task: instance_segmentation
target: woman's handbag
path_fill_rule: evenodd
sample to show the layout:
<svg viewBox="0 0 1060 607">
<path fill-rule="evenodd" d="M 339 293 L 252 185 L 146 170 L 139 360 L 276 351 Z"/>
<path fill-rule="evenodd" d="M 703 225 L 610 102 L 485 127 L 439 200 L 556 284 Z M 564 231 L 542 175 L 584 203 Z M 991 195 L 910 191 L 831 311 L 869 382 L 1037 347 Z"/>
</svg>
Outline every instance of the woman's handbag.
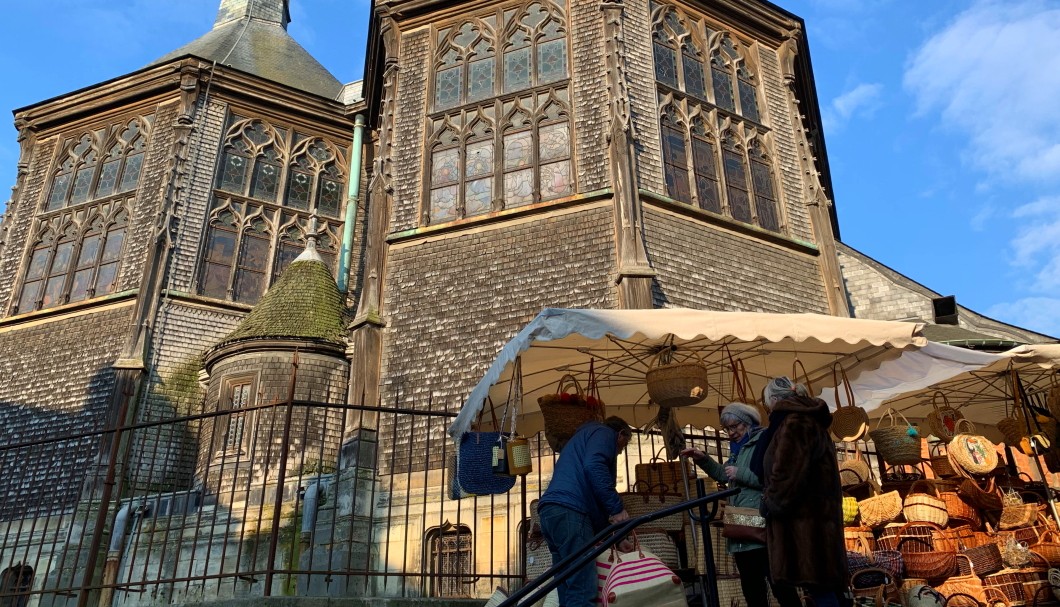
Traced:
<svg viewBox="0 0 1060 607">
<path fill-rule="evenodd" d="M 634 533 L 634 550 L 626 555 L 612 550 L 613 565 L 607 575 L 601 598 L 603 607 L 608 607 L 613 605 L 634 607 L 650 605 L 654 607 L 687 607 L 687 601 L 681 579 L 657 557 L 642 549 Z"/>
<path fill-rule="evenodd" d="M 747 508 L 726 506 L 722 518 L 723 526 L 721 535 L 727 539 L 744 542 L 755 542 L 764 544 L 766 540 L 766 522 L 757 508 Z"/>
<path fill-rule="evenodd" d="M 498 431 L 488 432 L 480 432 L 482 411 L 480 411 L 474 430 L 464 433 L 460 438 L 457 466 L 460 486 L 466 492 L 479 495 L 501 494 L 513 489 L 516 478 L 509 476 L 501 476 L 493 474 L 493 467 L 495 448 L 503 446 L 501 439 L 502 433 Z M 482 408 L 489 406 L 495 429 L 499 428 L 492 402 L 487 401 Z"/>
<path fill-rule="evenodd" d="M 834 437 L 843 442 L 856 441 L 863 437 L 868 430 L 869 424 L 869 418 L 865 410 L 855 404 L 853 390 L 845 371 L 840 363 L 834 363 L 833 368 L 833 382 L 836 387 L 835 397 L 836 401 L 836 409 L 833 413 L 830 429 Z M 847 404 L 844 406 L 840 397 L 839 388 L 840 382 L 844 386 Z"/>
<path fill-rule="evenodd" d="M 891 465 L 903 465 L 918 464 L 921 460 L 921 449 L 922 439 L 917 429 L 899 412 L 891 408 L 886 411 L 885 415 L 889 421 L 889 425 L 883 426 L 884 417 L 881 417 L 875 429 L 869 431 L 870 439 L 874 442 L 877 452 L 884 461 Z M 902 419 L 901 423 L 896 419 L 896 415 Z"/>
<path fill-rule="evenodd" d="M 1003 503 L 1000 495 L 996 487 L 996 480 L 992 477 L 986 481 L 986 487 L 980 485 L 979 482 L 971 478 L 966 478 L 958 488 L 958 495 L 963 499 L 973 506 L 981 510 L 992 511 L 1000 511 L 1003 507 Z"/>
<path fill-rule="evenodd" d="M 594 397 L 591 401 L 586 396 L 579 382 L 572 375 L 566 374 L 559 379 L 556 393 L 542 396 L 537 399 L 542 417 L 546 439 L 554 452 L 560 452 L 579 427 L 586 422 L 594 420 L 603 421 L 604 404 Z"/>
</svg>

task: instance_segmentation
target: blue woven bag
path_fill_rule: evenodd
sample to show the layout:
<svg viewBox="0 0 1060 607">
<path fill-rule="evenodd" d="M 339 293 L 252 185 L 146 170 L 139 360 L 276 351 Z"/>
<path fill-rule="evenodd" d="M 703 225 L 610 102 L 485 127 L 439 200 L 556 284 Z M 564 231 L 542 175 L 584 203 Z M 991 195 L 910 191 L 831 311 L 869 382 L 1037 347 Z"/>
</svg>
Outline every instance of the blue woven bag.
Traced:
<svg viewBox="0 0 1060 607">
<path fill-rule="evenodd" d="M 499 428 L 492 402 L 487 400 L 480 413 L 474 429 L 461 435 L 458 454 L 457 469 L 459 486 L 464 492 L 477 495 L 499 494 L 506 493 L 515 486 L 515 477 L 494 475 L 493 468 L 494 448 L 505 448 L 500 439 L 502 433 L 498 431 L 488 432 L 478 431 L 484 409 L 489 406 L 495 428 Z"/>
</svg>

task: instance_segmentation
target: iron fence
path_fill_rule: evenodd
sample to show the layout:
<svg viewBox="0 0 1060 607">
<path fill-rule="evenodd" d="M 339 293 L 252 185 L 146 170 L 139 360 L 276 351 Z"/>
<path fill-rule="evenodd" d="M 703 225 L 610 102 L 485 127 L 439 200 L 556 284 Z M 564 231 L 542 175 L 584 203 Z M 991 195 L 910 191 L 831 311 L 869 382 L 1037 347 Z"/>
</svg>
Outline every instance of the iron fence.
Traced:
<svg viewBox="0 0 1060 607">
<path fill-rule="evenodd" d="M 0 600 L 12 605 L 153 605 L 259 596 L 320 596 L 487 597 L 497 585 L 512 588 L 523 583 L 531 503 L 546 489 L 556 458 L 541 435 L 531 438 L 534 469 L 505 494 L 461 496 L 454 478 L 455 444 L 444 431 L 455 414 L 427 403 L 421 407 L 374 406 L 288 401 L 127 425 L 94 432 L 0 446 L 0 475 L 47 479 L 49 454 L 70 450 L 82 451 L 83 485 L 62 490 L 76 495 L 5 510 L 0 526 Z M 638 432 L 619 462 L 619 491 L 628 491 L 634 484 L 638 465 L 662 457 L 663 439 L 655 432 Z M 729 444 L 717 431 L 686 428 L 686 442 L 725 461 Z M 694 568 L 703 553 L 692 543 L 689 530 L 672 533 L 684 564 Z M 736 576 L 722 543 L 714 545 L 720 577 Z"/>
</svg>

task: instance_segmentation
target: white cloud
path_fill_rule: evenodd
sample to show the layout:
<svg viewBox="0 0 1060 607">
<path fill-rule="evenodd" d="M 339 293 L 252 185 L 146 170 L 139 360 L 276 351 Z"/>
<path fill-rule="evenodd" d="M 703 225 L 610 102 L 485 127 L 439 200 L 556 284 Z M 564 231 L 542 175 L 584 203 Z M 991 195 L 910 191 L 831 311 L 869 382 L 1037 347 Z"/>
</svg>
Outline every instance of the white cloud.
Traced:
<svg viewBox="0 0 1060 607">
<path fill-rule="evenodd" d="M 1015 301 L 996 304 L 987 310 L 987 315 L 1005 322 L 1053 336 L 1060 336 L 1060 299 L 1045 297 L 1032 297 L 1020 299 Z"/>
<path fill-rule="evenodd" d="M 1046 196 L 1018 207 L 1011 212 L 1010 216 L 1022 222 L 1016 234 L 1010 241 L 1011 254 L 1010 263 L 1022 272 L 1029 272 L 1029 288 L 1038 293 L 1047 294 L 1060 294 L 1060 196 Z"/>
<path fill-rule="evenodd" d="M 1056 110 L 1060 92 L 1060 10 L 1055 3 L 1047 0 L 979 0 L 930 38 L 914 53 L 906 68 L 903 85 L 915 96 L 920 116 L 938 112 L 945 125 L 966 135 L 969 141 L 966 156 L 979 168 L 997 176 L 1029 181 L 1051 181 L 1060 178 L 1060 115 Z"/>
<path fill-rule="evenodd" d="M 823 115 L 826 130 L 834 131 L 840 128 L 854 116 L 871 116 L 880 106 L 880 97 L 884 85 L 877 83 L 862 83 L 836 97 L 824 110 Z"/>
</svg>

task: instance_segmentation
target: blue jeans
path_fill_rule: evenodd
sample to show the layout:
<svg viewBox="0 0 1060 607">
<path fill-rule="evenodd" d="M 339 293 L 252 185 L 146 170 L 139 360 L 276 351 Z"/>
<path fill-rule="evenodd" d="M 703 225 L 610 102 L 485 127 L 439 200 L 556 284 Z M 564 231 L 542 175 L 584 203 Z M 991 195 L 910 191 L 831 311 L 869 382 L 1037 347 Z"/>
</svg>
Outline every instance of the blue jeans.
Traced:
<svg viewBox="0 0 1060 607">
<path fill-rule="evenodd" d="M 591 522 L 588 516 L 557 504 L 544 504 L 539 510 L 541 531 L 549 547 L 554 564 L 588 545 L 595 536 Z M 590 561 L 587 565 L 563 580 L 557 588 L 561 607 L 594 607 L 598 592 L 597 576 L 595 563 Z"/>
</svg>

